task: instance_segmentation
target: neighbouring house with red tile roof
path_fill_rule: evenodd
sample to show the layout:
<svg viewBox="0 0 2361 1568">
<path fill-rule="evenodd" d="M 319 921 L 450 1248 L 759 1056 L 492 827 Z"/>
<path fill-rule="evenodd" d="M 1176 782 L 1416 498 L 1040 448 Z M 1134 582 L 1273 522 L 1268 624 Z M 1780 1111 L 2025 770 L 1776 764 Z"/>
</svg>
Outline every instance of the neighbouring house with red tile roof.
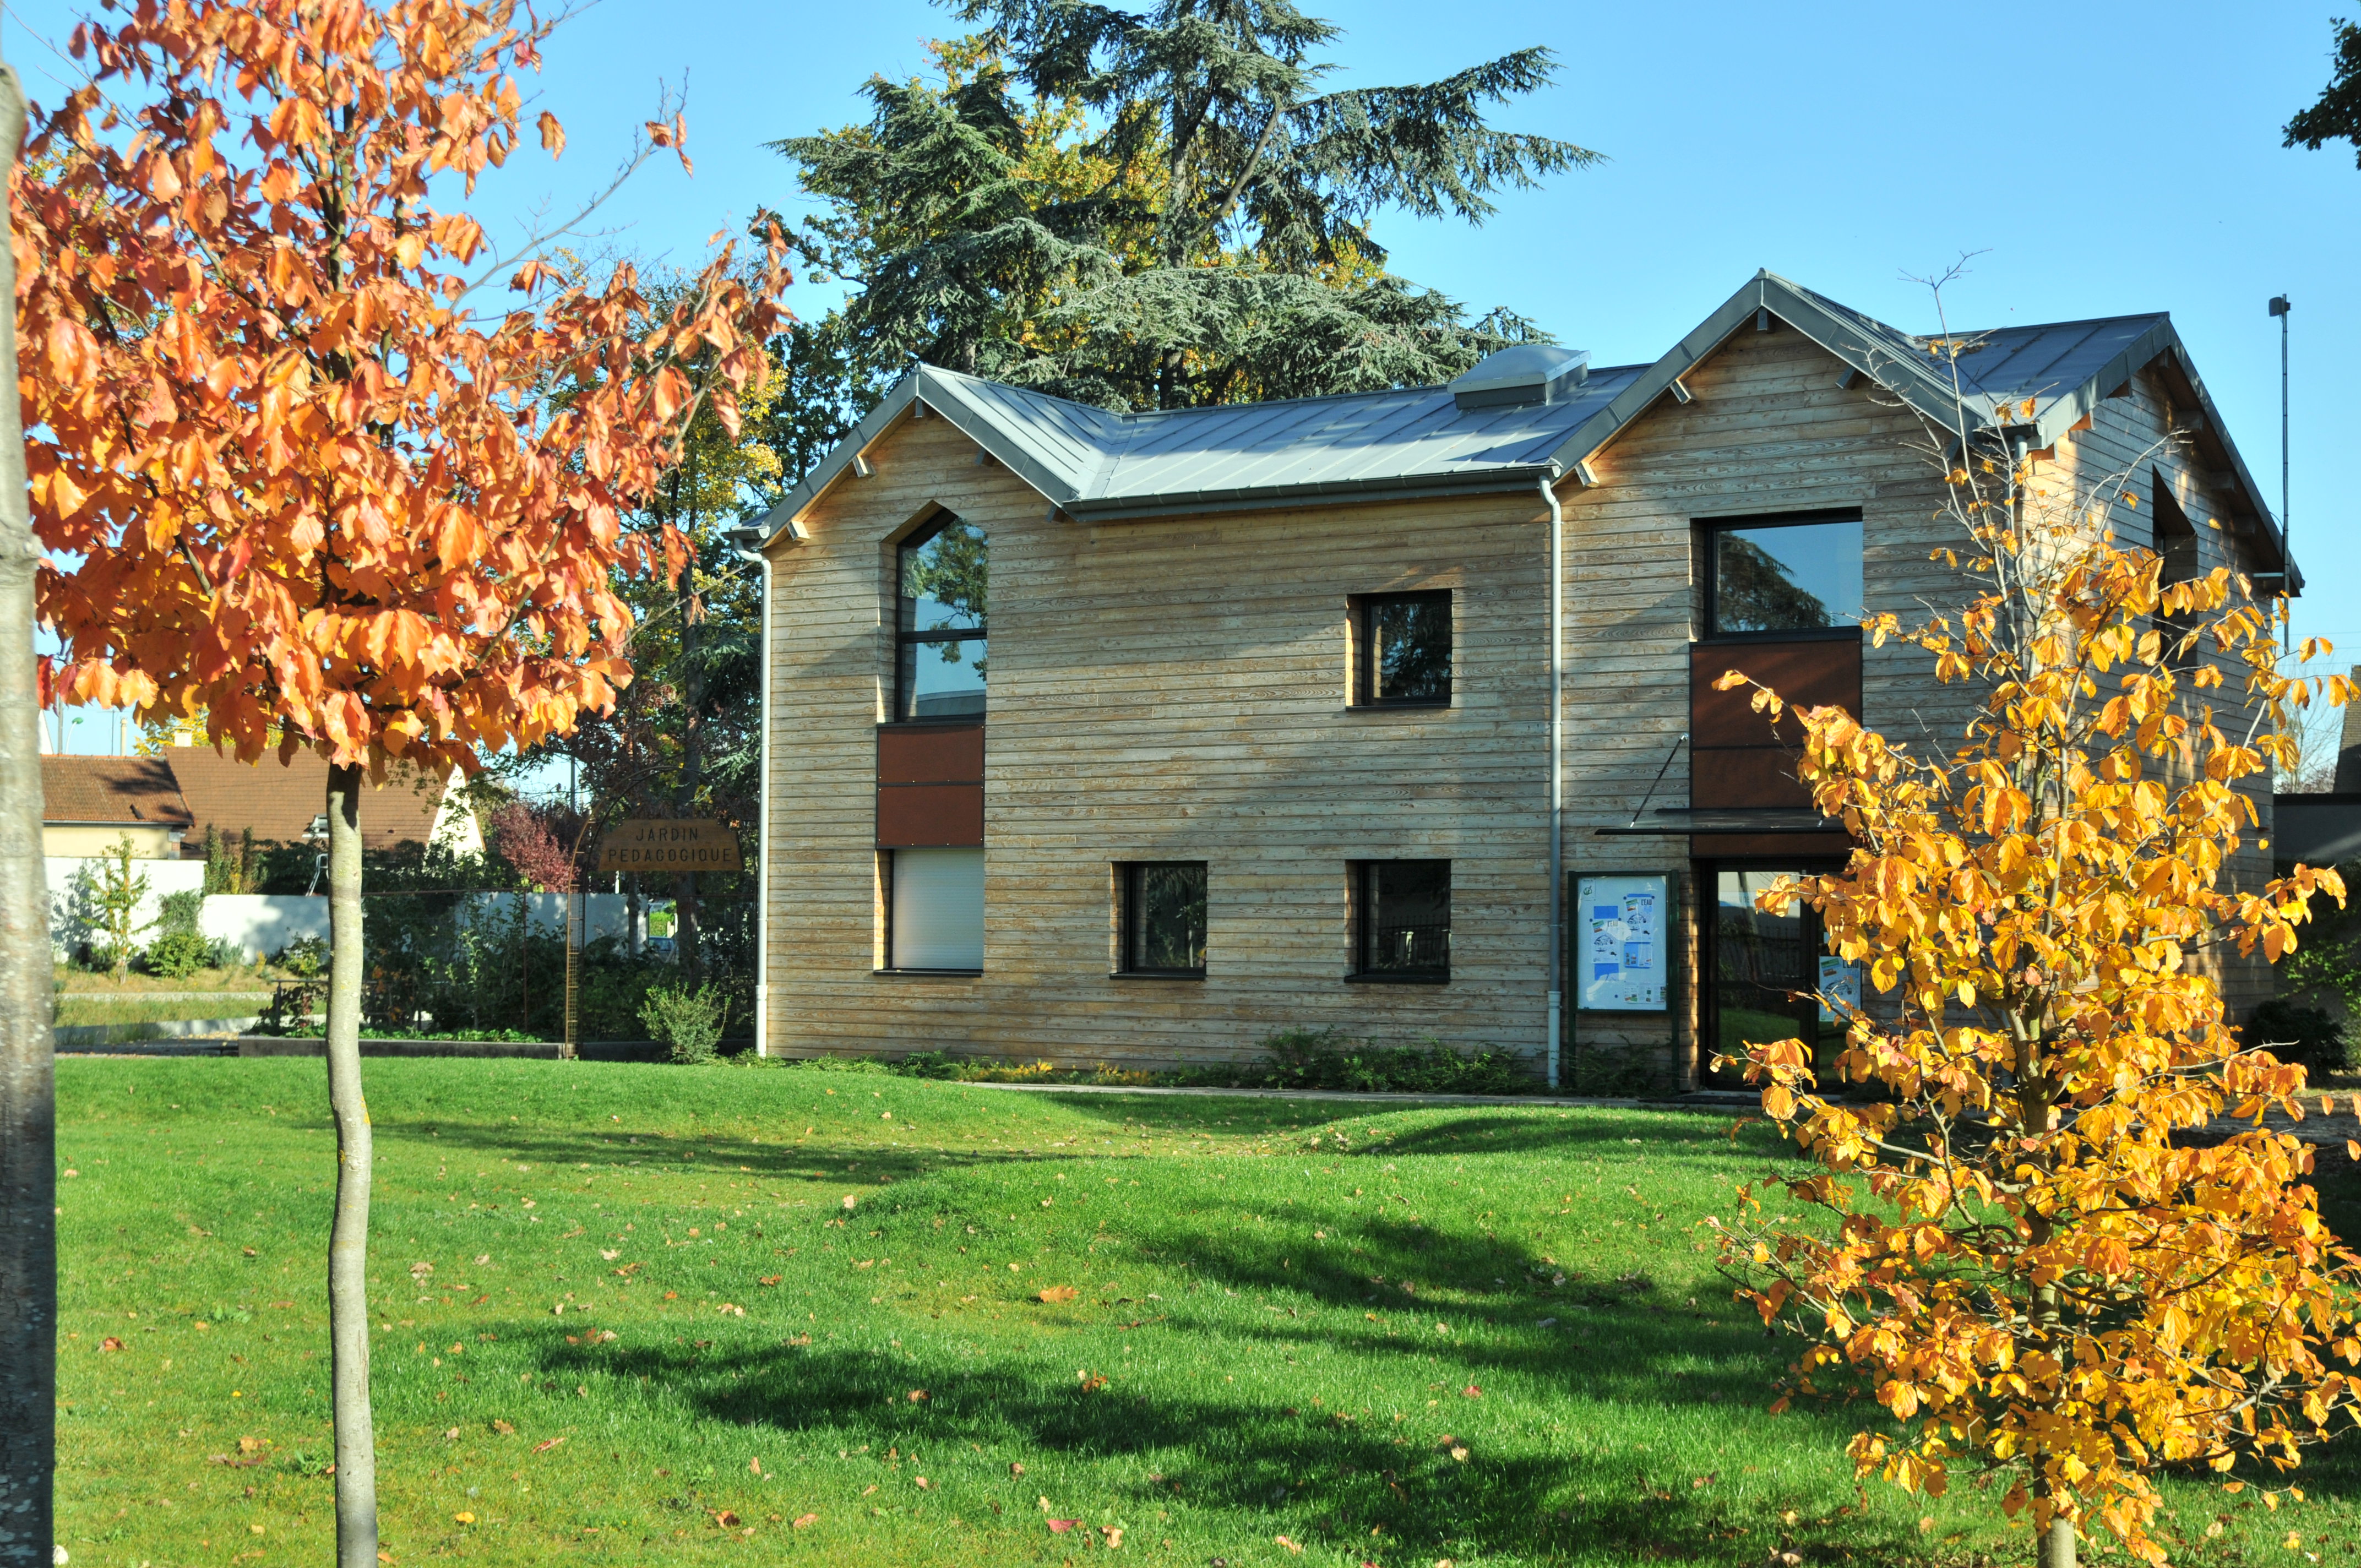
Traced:
<svg viewBox="0 0 2361 1568">
<path fill-rule="evenodd" d="M 44 755 L 44 852 L 50 857 L 85 857 L 106 853 L 127 833 L 141 859 L 203 859 L 209 828 L 234 841 L 248 832 L 258 844 L 303 842 L 324 806 L 327 764 L 315 755 L 301 755 L 282 766 L 273 755 L 251 764 L 192 745 L 146 757 Z M 441 781 L 399 766 L 390 771 L 386 786 L 363 794 L 361 825 L 364 850 L 381 850 L 445 840 L 465 850 L 481 850 L 483 839 L 472 811 L 457 791 L 457 773 Z"/>
<path fill-rule="evenodd" d="M 324 807 L 328 763 L 308 752 L 281 766 L 274 754 L 249 764 L 203 747 L 171 748 L 169 763 L 193 819 L 183 852 L 201 856 L 209 828 L 234 840 L 248 829 L 258 843 L 294 843 L 303 839 Z M 463 849 L 481 850 L 482 839 L 471 810 L 457 792 L 457 774 L 440 781 L 407 768 L 394 767 L 383 787 L 363 793 L 359 821 L 365 851 L 447 840 Z"/>
<path fill-rule="evenodd" d="M 45 857 L 84 858 L 108 853 L 123 837 L 131 839 L 137 859 L 159 860 L 180 857 L 193 820 L 170 766 L 160 757 L 44 755 L 41 760 L 45 799 L 43 845 Z"/>
</svg>

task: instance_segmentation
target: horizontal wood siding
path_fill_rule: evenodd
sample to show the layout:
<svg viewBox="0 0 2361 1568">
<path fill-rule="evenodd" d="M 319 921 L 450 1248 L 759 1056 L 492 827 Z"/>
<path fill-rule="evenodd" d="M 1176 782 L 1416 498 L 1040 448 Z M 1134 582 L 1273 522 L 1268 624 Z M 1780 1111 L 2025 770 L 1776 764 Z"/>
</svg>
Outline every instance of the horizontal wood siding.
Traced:
<svg viewBox="0 0 2361 1568">
<path fill-rule="evenodd" d="M 2248 572 L 2266 569 L 2258 541 L 2241 531 L 2231 473 L 2207 466 L 2190 441 L 2177 437 L 2200 418 L 2170 377 L 2155 367 L 2131 377 L 2118 395 L 2103 399 L 2092 412 L 2090 428 L 2067 434 L 2036 467 L 2037 484 L 2046 477 L 2061 492 L 2110 489 L 2125 477 L 2138 505 L 2114 504 L 2106 517 L 2120 543 L 2148 548 L 2154 537 L 2153 487 L 2161 480 L 2194 529 L 2200 573 L 2224 566 Z M 2224 886 L 2257 892 L 2272 875 L 2273 774 L 2268 770 L 2236 785 L 2252 803 L 2258 824 L 2226 863 Z M 2211 948 L 2190 960 L 2215 978 L 2235 1018 L 2276 992 L 2276 977 L 2260 953 L 2242 957 L 2234 951 Z M 2223 685 L 2211 692 L 2191 692 L 2191 714 L 2210 701 L 2218 715 L 2238 707 L 2244 688 L 2245 666 L 2209 648 L 2204 653 L 2223 673 Z M 2184 782 L 2186 773 L 2168 766 L 2162 771 L 2168 781 Z"/>
<path fill-rule="evenodd" d="M 1664 397 L 1591 464 L 1601 483 L 1569 493 L 1567 857 L 1572 872 L 1660 870 L 1685 877 L 1689 944 L 1683 960 L 1694 980 L 1696 925 L 1713 892 L 1686 879 L 1693 853 L 1796 858 L 1842 844 L 1794 836 L 1598 839 L 1596 828 L 1627 823 L 1669 757 L 1673 763 L 1653 805 L 1689 806 L 1686 761 L 1671 753 L 1690 721 L 1691 645 L 1703 619 L 1702 557 L 1692 549 L 1698 520 L 1858 506 L 1862 515 L 1867 608 L 1914 617 L 1919 600 L 1958 603 L 1962 583 L 1927 554 L 1936 543 L 1928 518 L 1942 496 L 1917 421 L 1862 383 L 1839 389 L 1844 366 L 1792 327 L 1757 333 L 1750 322 L 1684 379 L 1695 400 L 1685 406 Z M 1931 660 L 1894 646 L 1861 650 L 1860 715 L 1872 725 L 1911 721 L 1928 707 Z M 1695 1070 L 1696 987 L 1689 983 L 1675 1020 L 1583 1014 L 1578 1023 L 1583 1050 L 1645 1047 L 1686 1076 Z M 1721 663 L 1775 684 L 1804 673 L 1775 662 L 1785 643 L 1718 643 Z M 1710 740 L 1773 739 L 1771 718 L 1747 711 L 1715 719 Z"/>
<path fill-rule="evenodd" d="M 1542 1052 L 1547 982 L 1547 514 L 1537 495 L 1323 506 L 1094 525 L 1066 519 L 939 417 L 904 421 L 868 449 L 872 477 L 841 479 L 804 519 L 808 543 L 774 547 L 769 1038 L 788 1054 L 946 1048 L 1004 1057 L 1155 1065 L 1250 1057 L 1275 1030 L 1333 1026 L 1356 1036 Z M 1867 606 L 1905 619 L 1963 602 L 1972 584 L 1931 552 L 1960 543 L 1930 520 L 1943 498 L 1920 423 L 1791 328 L 1758 333 L 1749 323 L 1685 378 L 1695 401 L 1660 400 L 1592 462 L 1599 483 L 1561 488 L 1566 527 L 1566 860 L 1568 872 L 1664 871 L 1680 885 L 1691 952 L 1700 905 L 1686 837 L 1598 839 L 1596 828 L 1626 823 L 1661 772 L 1655 806 L 1691 805 L 1675 742 L 1690 727 L 1691 646 L 1700 609 L 1692 536 L 1699 518 L 1840 507 L 1862 511 Z M 990 534 L 992 665 L 983 806 L 987 908 L 983 974 L 973 978 L 874 977 L 883 916 L 875 836 L 894 541 L 939 505 Z M 1382 857 L 1452 861 L 1452 982 L 1436 987 L 1348 984 L 1347 865 Z M 1455 671 L 1447 709 L 1350 708 L 1347 603 L 1356 594 L 1452 589 Z M 1113 981 L 1116 862 L 1202 860 L 1209 866 L 1208 974 L 1194 982 Z M 1928 745 L 1955 743 L 1973 695 L 1934 685 L 1927 655 L 1894 643 L 1858 651 L 1862 720 Z M 1693 1068 L 1697 987 L 1686 981 L 1669 1017 L 1581 1015 L 1572 1044 L 1587 1053 L 1637 1046 L 1685 1073 Z M 2207 480 L 2195 477 L 2187 508 L 2202 531 Z M 2112 439 L 2113 402 L 2082 441 Z M 1767 718 L 1733 716 L 1730 740 Z"/>
</svg>

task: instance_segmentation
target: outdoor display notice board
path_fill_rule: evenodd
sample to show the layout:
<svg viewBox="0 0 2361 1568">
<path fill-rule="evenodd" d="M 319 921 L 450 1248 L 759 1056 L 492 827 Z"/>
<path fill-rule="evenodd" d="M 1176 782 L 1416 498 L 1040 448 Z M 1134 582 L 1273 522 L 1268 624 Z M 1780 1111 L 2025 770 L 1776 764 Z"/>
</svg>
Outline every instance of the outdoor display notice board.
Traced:
<svg viewBox="0 0 2361 1568">
<path fill-rule="evenodd" d="M 1581 875 L 1577 880 L 1574 927 L 1576 1007 L 1592 1012 L 1664 1013 L 1669 1011 L 1667 930 L 1675 914 L 1669 876 L 1664 873 Z"/>
<path fill-rule="evenodd" d="M 659 818 L 623 820 L 602 835 L 598 872 L 733 872 L 742 868 L 738 834 L 728 825 L 705 818 Z"/>
</svg>

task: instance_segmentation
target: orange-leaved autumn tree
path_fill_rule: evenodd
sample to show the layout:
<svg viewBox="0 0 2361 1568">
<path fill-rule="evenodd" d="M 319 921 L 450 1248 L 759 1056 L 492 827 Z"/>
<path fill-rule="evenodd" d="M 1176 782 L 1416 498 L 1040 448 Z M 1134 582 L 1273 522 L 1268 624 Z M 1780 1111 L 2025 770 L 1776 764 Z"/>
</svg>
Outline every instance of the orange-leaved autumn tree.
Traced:
<svg viewBox="0 0 2361 1568">
<path fill-rule="evenodd" d="M 631 614 L 612 590 L 616 574 L 677 570 L 680 541 L 625 530 L 623 517 L 647 508 L 699 407 L 734 422 L 737 389 L 760 375 L 785 278 L 778 236 L 751 266 L 724 252 L 656 311 L 627 266 L 595 288 L 564 277 L 546 258 L 547 233 L 500 257 L 467 209 L 481 178 L 526 143 L 519 74 L 536 69 L 549 25 L 510 0 L 143 0 L 72 38 L 91 78 L 37 122 L 17 191 L 18 320 L 36 531 L 51 555 L 38 584 L 40 612 L 61 640 L 54 688 L 70 700 L 137 706 L 144 721 L 191 715 L 241 758 L 313 751 L 327 758 L 333 938 L 327 1052 L 341 1161 L 330 1273 L 340 1563 L 373 1568 L 377 1559 L 365 1284 L 370 1139 L 359 1074 L 360 789 L 393 758 L 440 771 L 566 729 L 625 683 Z M 634 161 L 682 139 L 678 116 L 647 125 Z M 545 112 L 535 126 L 542 148 L 561 152 L 564 132 Z"/>
<path fill-rule="evenodd" d="M 2044 1568 L 2070 1568 L 2082 1528 L 2102 1522 L 2138 1559 L 2166 1562 L 2153 1474 L 2162 1467 L 2226 1470 L 2246 1456 L 2280 1467 L 2356 1409 L 2361 1343 L 2351 1316 L 2361 1267 L 2323 1224 L 2310 1186 L 2311 1147 L 2260 1123 L 2268 1106 L 2299 1115 L 2304 1071 L 2243 1045 L 2226 1018 L 2217 970 L 2290 952 L 2313 892 L 2343 897 L 2334 872 L 2233 862 L 2258 831 L 2253 795 L 2293 758 L 2297 713 L 2313 700 L 2345 701 L 2346 683 L 2282 673 L 2270 610 L 2229 567 L 2169 585 L 2157 554 L 2114 543 L 2136 497 L 2120 482 L 2039 483 L 2022 444 L 1968 446 L 1945 477 L 1972 589 L 1963 610 L 1906 630 L 1889 615 L 1869 620 L 1870 636 L 1916 644 L 1974 714 L 1956 749 L 1915 750 L 1833 707 L 1800 709 L 1799 776 L 1857 842 L 1843 871 L 1784 879 L 1761 898 L 1769 912 L 1812 905 L 1835 955 L 1866 970 L 1862 1007 L 1824 998 L 1848 1022 L 1843 1047 L 1817 1070 L 1800 1040 L 1750 1042 L 1741 1059 L 1767 1113 L 1822 1169 L 1773 1182 L 1792 1201 L 1766 1206 L 1752 1189 L 1721 1227 L 1724 1255 L 1767 1322 L 1784 1321 L 1810 1341 L 1784 1395 L 1869 1392 L 1887 1414 L 1851 1441 L 1858 1471 L 1939 1496 L 1955 1466 L 1969 1465 L 2034 1532 Z M 2207 1132 L 2224 1113 L 2250 1119 L 2225 1139 Z M 1777 718 L 1783 705 L 1759 685 L 1753 702 Z"/>
</svg>

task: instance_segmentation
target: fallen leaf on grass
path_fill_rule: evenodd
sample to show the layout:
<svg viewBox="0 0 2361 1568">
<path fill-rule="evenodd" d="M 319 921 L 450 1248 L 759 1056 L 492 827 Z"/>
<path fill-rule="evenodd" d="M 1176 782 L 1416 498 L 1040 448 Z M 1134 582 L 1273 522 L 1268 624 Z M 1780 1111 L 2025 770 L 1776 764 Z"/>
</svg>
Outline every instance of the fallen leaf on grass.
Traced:
<svg viewBox="0 0 2361 1568">
<path fill-rule="evenodd" d="M 461 1433 L 461 1429 L 457 1427 L 445 1430 L 443 1435 L 446 1442 L 457 1440 Z"/>
<path fill-rule="evenodd" d="M 907 1397 L 909 1401 L 915 1403 L 925 1402 L 930 1399 L 930 1393 L 924 1389 L 915 1389 L 910 1391 Z"/>
<path fill-rule="evenodd" d="M 1045 1303 L 1058 1303 L 1074 1300 L 1080 1296 L 1077 1288 L 1070 1286 L 1056 1286 L 1045 1288 L 1038 1293 L 1038 1299 Z"/>
<path fill-rule="evenodd" d="M 920 1489 L 930 1489 L 931 1485 L 929 1479 L 924 1476 L 915 1477 L 915 1486 Z"/>
<path fill-rule="evenodd" d="M 469 1525 L 476 1522 L 476 1516 L 470 1511 L 462 1511 L 456 1513 L 453 1516 L 455 1522 L 464 1525 Z"/>
<path fill-rule="evenodd" d="M 721 1528 L 735 1528 L 741 1522 L 739 1516 L 728 1509 L 721 1509 L 715 1514 L 715 1522 Z"/>
<path fill-rule="evenodd" d="M 1098 1528 L 1104 1541 L 1105 1547 L 1110 1550 L 1120 1549 L 1126 1530 L 1121 1527 L 1112 1527 L 1103 1526 Z"/>
<path fill-rule="evenodd" d="M 819 1516 L 815 1512 L 801 1515 L 792 1521 L 792 1528 L 800 1530 L 818 1522 Z"/>
<path fill-rule="evenodd" d="M 1274 1536 L 1274 1542 L 1295 1553 L 1301 1554 L 1305 1549 L 1284 1534 Z"/>
<path fill-rule="evenodd" d="M 878 1484 L 872 1484 L 864 1488 L 861 1495 L 866 1497 L 874 1494 L 879 1488 Z"/>
<path fill-rule="evenodd" d="M 102 1354 L 122 1351 L 125 1347 L 117 1337 L 108 1336 L 102 1341 L 98 1348 Z"/>
<path fill-rule="evenodd" d="M 774 1275 L 770 1277 L 763 1277 L 759 1280 L 759 1284 L 764 1287 L 775 1287 L 781 1283 L 783 1277 Z"/>
<path fill-rule="evenodd" d="M 533 1452 L 536 1453 L 544 1453 L 566 1442 L 567 1438 L 562 1435 L 541 1442 L 534 1445 Z"/>
<path fill-rule="evenodd" d="M 1472 1384 L 1466 1387 L 1463 1390 L 1464 1397 L 1470 1398 L 1480 1398 L 1482 1395 L 1480 1388 Z"/>
<path fill-rule="evenodd" d="M 1049 1530 L 1055 1533 L 1066 1533 L 1076 1528 L 1082 1521 L 1072 1519 L 1049 1519 L 1046 1521 Z"/>
<path fill-rule="evenodd" d="M 496 1419 L 491 1421 L 492 1430 L 499 1435 L 514 1435 L 515 1430 L 512 1424 L 505 1420 Z"/>
<path fill-rule="evenodd" d="M 600 1255 L 603 1260 L 610 1262 L 621 1255 L 620 1249 L 600 1249 Z"/>
</svg>

